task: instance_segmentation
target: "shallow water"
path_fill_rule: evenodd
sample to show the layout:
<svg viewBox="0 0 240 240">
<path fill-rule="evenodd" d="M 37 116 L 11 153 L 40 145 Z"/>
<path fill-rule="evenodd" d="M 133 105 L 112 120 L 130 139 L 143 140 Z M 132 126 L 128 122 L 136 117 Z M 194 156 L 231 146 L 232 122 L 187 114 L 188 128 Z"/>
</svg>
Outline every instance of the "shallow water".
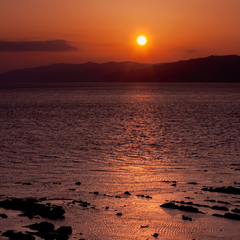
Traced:
<svg viewBox="0 0 240 240">
<path fill-rule="evenodd" d="M 0 105 L 1 143 L 0 160 L 1 172 L 0 179 L 1 199 L 8 197 L 44 197 L 63 206 L 66 211 L 65 220 L 53 222 L 57 225 L 71 225 L 74 229 L 71 239 L 81 238 L 90 239 L 153 239 L 152 234 L 159 233 L 158 239 L 240 239 L 240 222 L 211 216 L 214 213 L 224 214 L 224 212 L 207 208 L 200 208 L 205 214 L 187 213 L 177 210 L 166 209 L 158 207 L 167 200 L 187 201 L 202 204 L 226 206 L 221 203 L 206 202 L 207 199 L 228 202 L 229 210 L 239 207 L 239 195 L 204 192 L 202 187 L 239 186 L 240 182 L 239 170 L 240 166 L 240 84 L 148 84 L 101 84 L 66 87 L 22 88 L 2 88 Z M 0 209 L 0 213 L 4 212 L 10 217 L 6 220 L 0 219 L 0 231 L 20 229 L 26 231 L 23 227 L 30 220 L 26 218 L 19 219 L 14 211 Z M 71 200 L 81 200 L 91 203 L 95 208 L 85 208 L 77 205 L 70 204 Z M 193 221 L 182 221 L 182 214 L 192 217 Z M 150 195 L 150 199 L 136 196 L 137 194 Z M 118 211 L 124 214 L 120 217 L 115 215 Z M 83 182 L 79 187 L 74 183 L 78 181 Z M 132 195 L 126 196 L 124 191 L 129 191 Z M 98 195 L 89 192 L 99 191 Z"/>
</svg>

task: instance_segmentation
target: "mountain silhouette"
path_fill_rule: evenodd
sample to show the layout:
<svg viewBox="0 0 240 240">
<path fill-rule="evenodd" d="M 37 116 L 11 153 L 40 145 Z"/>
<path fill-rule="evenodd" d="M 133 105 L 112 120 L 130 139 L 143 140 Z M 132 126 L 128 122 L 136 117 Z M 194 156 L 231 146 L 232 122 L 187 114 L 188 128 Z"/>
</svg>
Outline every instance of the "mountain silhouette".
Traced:
<svg viewBox="0 0 240 240">
<path fill-rule="evenodd" d="M 156 64 L 147 64 L 132 62 L 109 62 L 100 64 L 91 62 L 80 64 L 55 64 L 48 66 L 15 70 L 0 74 L 0 84 L 33 84 L 62 83 L 66 84 L 70 83 L 87 82 L 240 82 L 240 56 L 234 55 L 229 55 L 227 56 L 211 56 L 204 58 L 200 58 L 170 63 Z"/>
</svg>

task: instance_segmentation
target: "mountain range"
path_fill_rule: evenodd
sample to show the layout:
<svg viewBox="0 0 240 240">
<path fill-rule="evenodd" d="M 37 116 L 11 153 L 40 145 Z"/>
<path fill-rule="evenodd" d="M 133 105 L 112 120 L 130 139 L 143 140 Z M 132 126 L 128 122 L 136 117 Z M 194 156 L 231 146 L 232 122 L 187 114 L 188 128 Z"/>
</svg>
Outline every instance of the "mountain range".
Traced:
<svg viewBox="0 0 240 240">
<path fill-rule="evenodd" d="M 228 55 L 226 56 L 211 56 L 204 58 L 200 58 L 170 63 L 154 64 L 147 64 L 132 62 L 113 62 L 101 63 L 101 64 L 90 62 L 82 64 L 55 64 L 48 66 L 15 70 L 3 73 L 0 74 L 0 84 L 30 84 L 67 83 L 90 82 L 240 82 L 240 56 L 236 55 Z"/>
</svg>

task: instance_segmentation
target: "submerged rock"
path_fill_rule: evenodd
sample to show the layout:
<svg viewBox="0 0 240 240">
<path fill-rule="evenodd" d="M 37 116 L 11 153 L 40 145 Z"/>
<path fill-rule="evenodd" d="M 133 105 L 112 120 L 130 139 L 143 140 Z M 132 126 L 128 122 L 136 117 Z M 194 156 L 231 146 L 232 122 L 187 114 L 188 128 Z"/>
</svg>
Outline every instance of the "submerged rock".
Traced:
<svg viewBox="0 0 240 240">
<path fill-rule="evenodd" d="M 57 233 L 62 234 L 67 234 L 67 235 L 72 233 L 72 227 L 70 226 L 63 226 L 59 227 L 56 231 Z"/>
<path fill-rule="evenodd" d="M 37 199 L 29 198 L 25 199 L 21 199 L 15 198 L 11 200 L 5 200 L 0 202 L 0 207 L 7 209 L 18 210 L 25 212 L 25 216 L 29 216 L 31 219 L 34 215 L 38 215 L 45 218 L 56 219 L 63 218 L 63 214 L 65 213 L 64 209 L 60 206 L 55 205 L 51 206 L 52 205 L 45 205 L 40 203 L 39 204 Z"/>
<path fill-rule="evenodd" d="M 184 215 L 182 215 L 182 219 L 185 220 L 193 221 L 192 220 L 192 218 L 190 217 L 188 217 Z"/>
<path fill-rule="evenodd" d="M 229 219 L 238 220 L 240 220 L 240 215 L 239 214 L 225 213 L 224 215 L 218 214 L 213 214 L 213 216 L 221 217 Z"/>
<path fill-rule="evenodd" d="M 160 206 L 160 207 L 167 208 L 176 209 L 189 212 L 202 213 L 204 212 L 199 211 L 198 208 L 193 207 L 191 206 L 177 205 L 172 202 L 167 202 L 169 203 L 165 203 L 161 205 Z"/>
<path fill-rule="evenodd" d="M 204 191 L 216 192 L 230 194 L 234 194 L 239 195 L 240 193 L 240 188 L 237 188 L 230 186 L 226 187 L 219 187 L 215 188 L 211 187 L 207 188 L 207 187 L 201 189 Z"/>
<path fill-rule="evenodd" d="M 230 210 L 226 207 L 222 206 L 218 206 L 214 205 L 216 206 L 211 207 L 212 209 L 224 211 L 228 211 Z"/>
<path fill-rule="evenodd" d="M 32 235 L 25 234 L 21 232 L 19 232 L 15 233 L 14 231 L 10 230 L 7 231 L 2 234 L 2 235 L 6 237 L 9 237 L 9 239 L 14 240 L 35 240 L 35 237 L 31 236 Z"/>
<path fill-rule="evenodd" d="M 36 230 L 40 232 L 52 232 L 54 229 L 55 228 L 53 224 L 48 222 L 43 222 L 39 223 L 40 224 L 36 223 L 31 225 L 24 226 L 31 229 L 32 230 Z"/>
<path fill-rule="evenodd" d="M 232 210 L 231 211 L 235 213 L 240 213 L 240 209 L 236 208 Z"/>
<path fill-rule="evenodd" d="M 4 218 L 8 218 L 9 217 L 5 214 L 0 214 L 0 217 Z"/>
<path fill-rule="evenodd" d="M 152 236 L 156 238 L 157 237 L 160 235 L 158 233 L 154 233 Z"/>
<path fill-rule="evenodd" d="M 197 185 L 197 182 L 188 182 L 188 184 L 195 185 Z"/>
<path fill-rule="evenodd" d="M 148 228 L 150 226 L 147 225 L 145 226 L 141 226 L 141 228 Z"/>
</svg>

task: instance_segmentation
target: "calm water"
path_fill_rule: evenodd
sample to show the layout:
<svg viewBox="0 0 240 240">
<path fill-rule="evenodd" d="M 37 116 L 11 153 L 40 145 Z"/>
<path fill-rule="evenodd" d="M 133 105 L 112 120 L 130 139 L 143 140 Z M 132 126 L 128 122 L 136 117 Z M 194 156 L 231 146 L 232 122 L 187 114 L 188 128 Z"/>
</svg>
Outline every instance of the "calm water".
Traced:
<svg viewBox="0 0 240 240">
<path fill-rule="evenodd" d="M 209 199 L 229 202 L 229 210 L 240 207 L 240 196 L 234 195 L 204 192 L 201 187 L 239 186 L 240 182 L 240 138 L 240 84 L 166 84 L 103 84 L 66 87 L 32 88 L 0 88 L 0 137 L 1 143 L 0 160 L 1 172 L 0 179 L 1 199 L 8 197 L 46 197 L 48 200 L 62 205 L 66 211 L 65 221 L 55 222 L 56 225 L 71 225 L 74 231 L 70 239 L 78 239 L 82 237 L 86 239 L 154 239 L 151 235 L 159 232 L 159 239 L 240 239 L 240 221 L 229 220 L 212 216 L 213 213 L 225 214 L 221 211 L 215 211 L 209 208 L 201 209 L 205 214 L 186 213 L 176 210 L 168 210 L 158 207 L 167 200 L 185 201 L 190 198 L 193 203 L 215 205 L 217 204 L 204 201 Z M 30 221 L 26 218 L 19 219 L 14 211 L 0 209 L 0 213 L 4 212 L 10 216 L 7 220 L 0 220 L 0 230 L 8 229 L 26 231 L 23 227 Z M 80 206 L 72 205 L 67 201 L 80 199 L 90 202 L 95 208 L 84 208 Z M 193 222 L 181 220 L 182 214 L 193 217 Z M 137 194 L 150 195 L 152 199 L 137 197 Z M 127 197 L 123 194 L 127 190 L 132 194 Z M 122 217 L 116 216 L 116 212 L 123 212 Z M 78 181 L 83 182 L 79 187 L 74 184 Z M 98 190 L 98 195 L 90 194 Z M 189 182 L 197 182 L 195 186 Z M 109 205 L 109 210 L 104 209 Z"/>
</svg>

